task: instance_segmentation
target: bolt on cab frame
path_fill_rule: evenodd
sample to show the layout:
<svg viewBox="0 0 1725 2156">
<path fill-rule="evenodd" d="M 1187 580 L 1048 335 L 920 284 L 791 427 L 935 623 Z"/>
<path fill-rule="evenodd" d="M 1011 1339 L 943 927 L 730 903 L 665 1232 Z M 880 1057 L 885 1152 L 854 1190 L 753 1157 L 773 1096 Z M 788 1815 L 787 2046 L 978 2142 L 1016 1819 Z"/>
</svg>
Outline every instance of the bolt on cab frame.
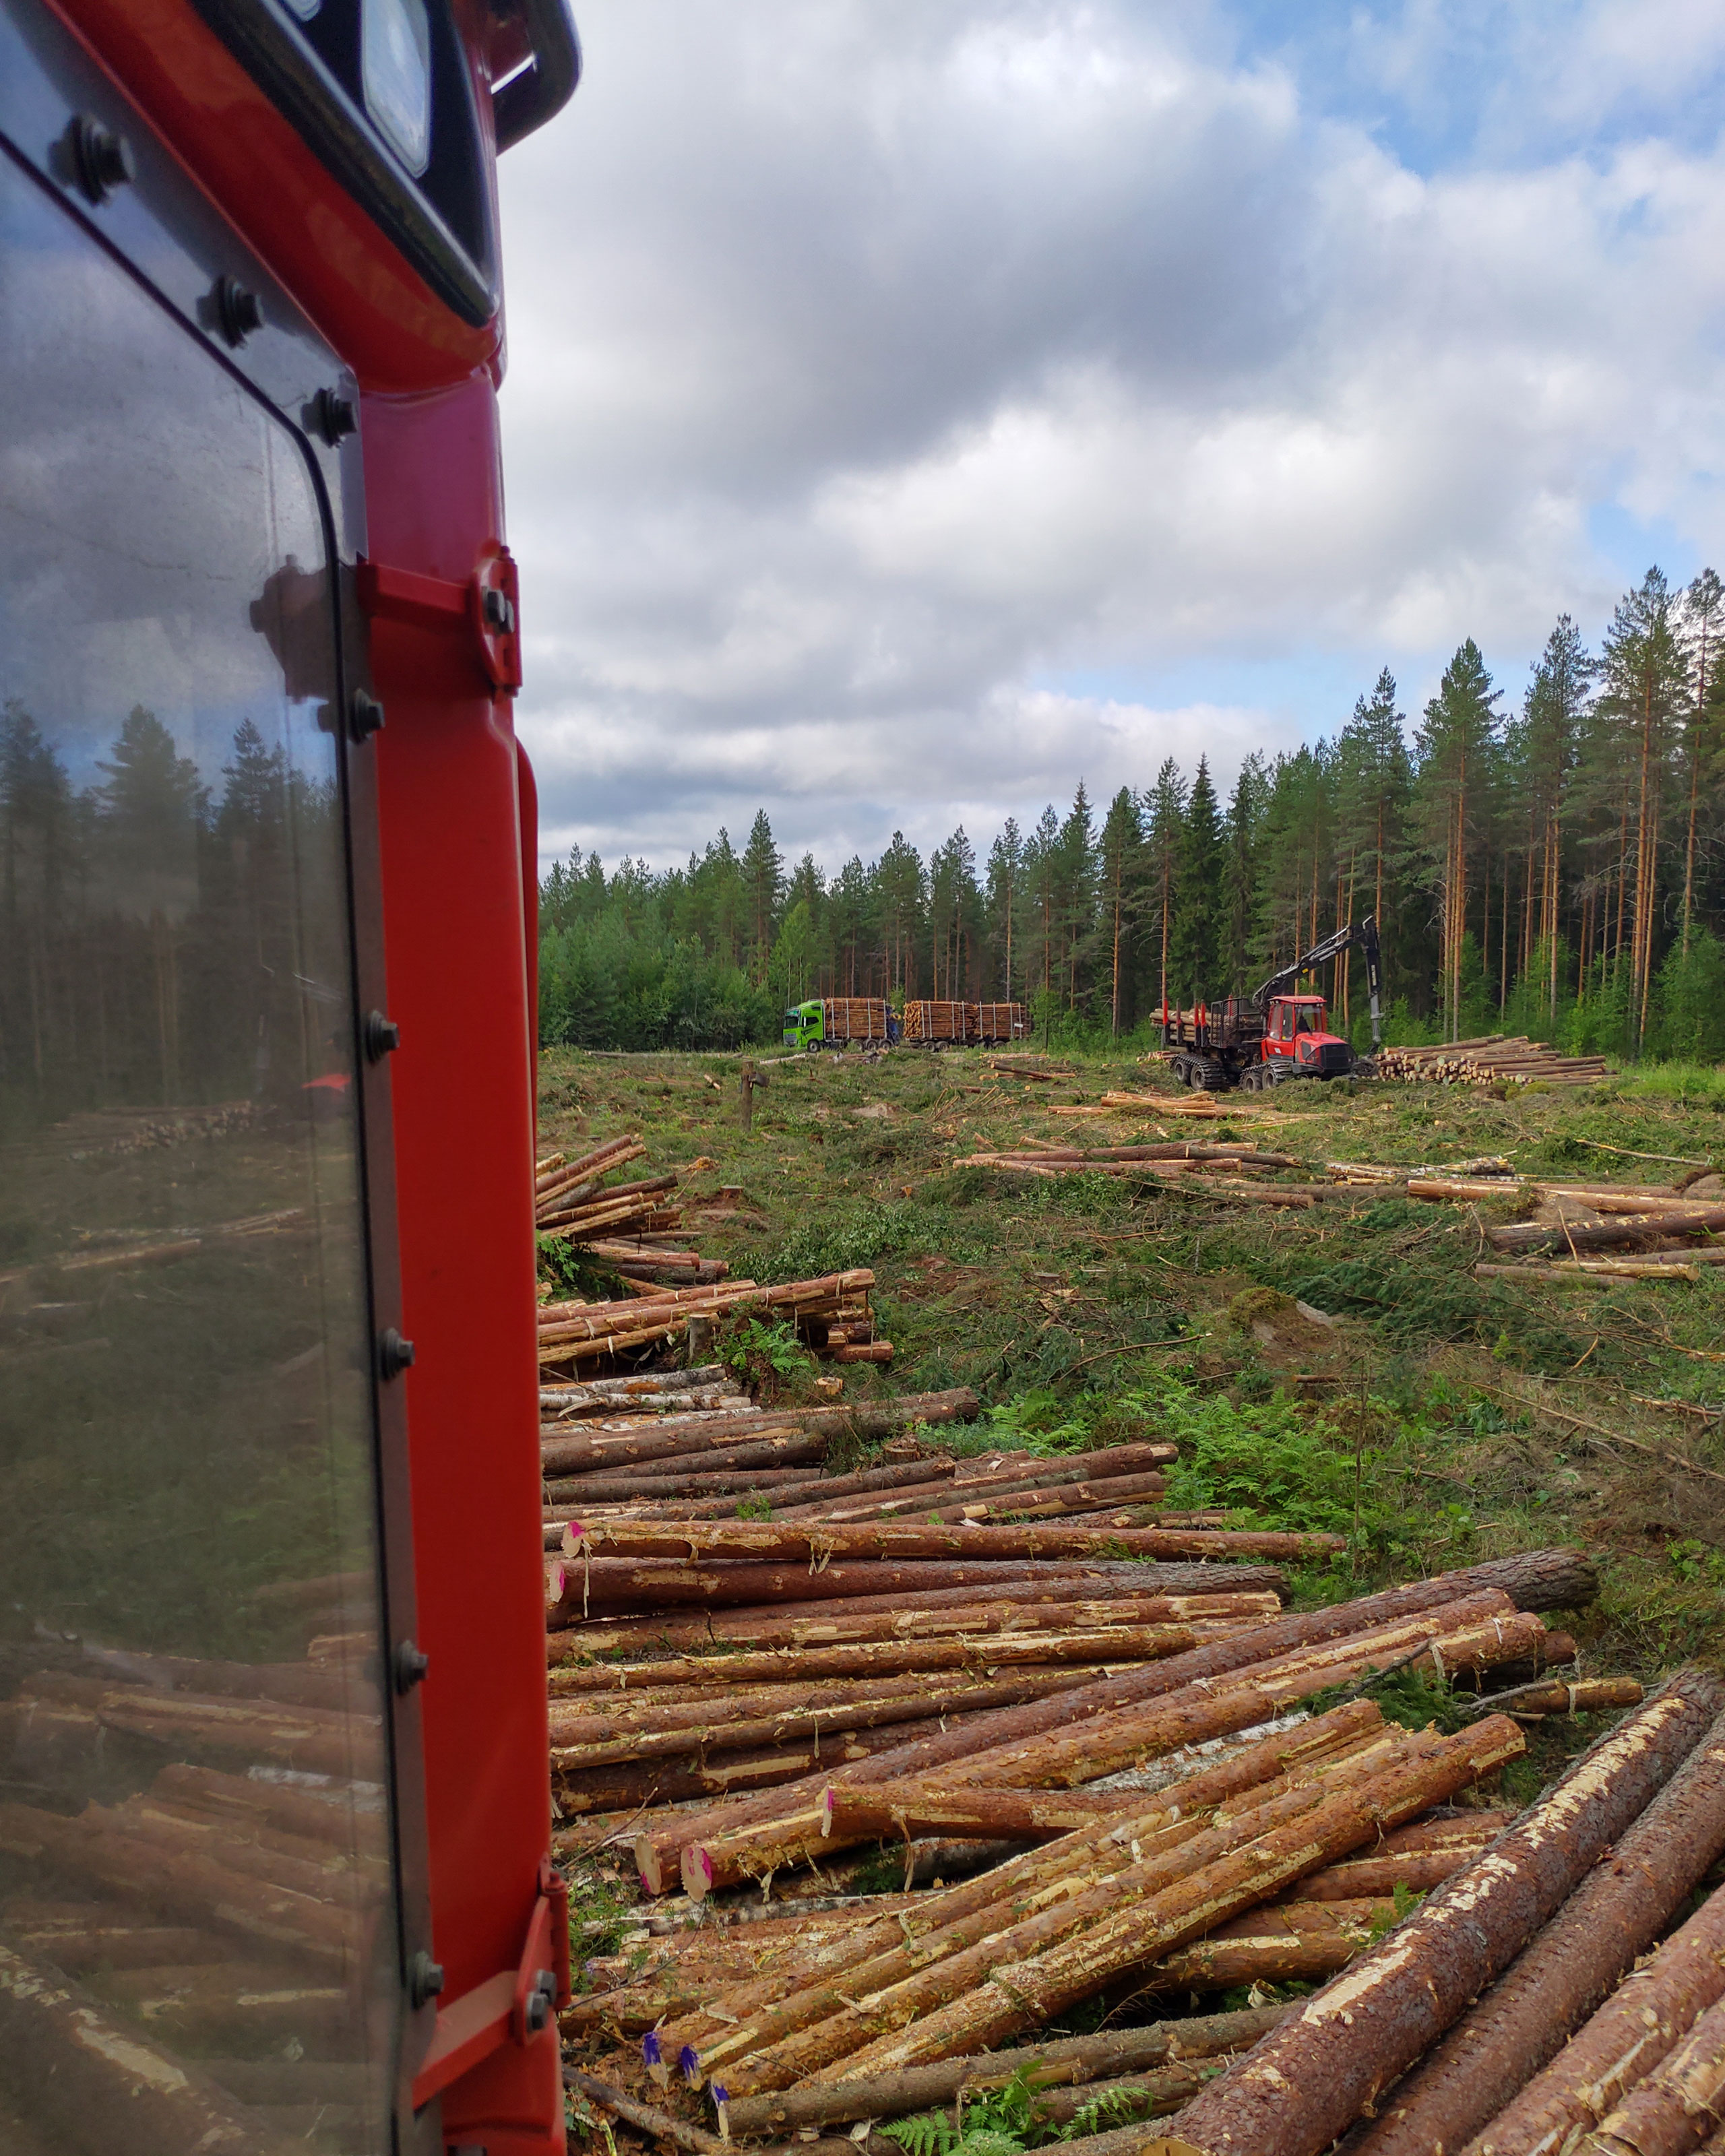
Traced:
<svg viewBox="0 0 1725 2156">
<path fill-rule="evenodd" d="M 546 2156 L 565 2147 L 554 2005 L 568 1991 L 567 1910 L 549 1858 L 531 1216 L 536 834 L 532 778 L 511 724 L 520 651 L 500 482 L 495 157 L 567 100 L 580 56 L 559 0 L 0 0 L 0 2146 L 15 2156 L 237 2156 L 309 2148 L 341 2156 Z"/>
</svg>

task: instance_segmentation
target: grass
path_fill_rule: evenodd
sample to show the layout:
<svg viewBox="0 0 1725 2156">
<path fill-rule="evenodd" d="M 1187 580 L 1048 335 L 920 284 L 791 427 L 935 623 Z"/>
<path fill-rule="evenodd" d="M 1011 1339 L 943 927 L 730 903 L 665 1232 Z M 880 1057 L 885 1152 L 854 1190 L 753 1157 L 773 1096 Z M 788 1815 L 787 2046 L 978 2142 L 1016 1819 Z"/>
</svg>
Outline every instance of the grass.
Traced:
<svg viewBox="0 0 1725 2156">
<path fill-rule="evenodd" d="M 1076 1119 L 1050 1113 L 1113 1090 L 1169 1091 L 1158 1064 L 1065 1055 L 1070 1078 L 1034 1087 L 994 1072 L 978 1053 L 899 1051 L 873 1064 L 824 1055 L 773 1065 L 747 1134 L 738 1126 L 737 1060 L 718 1055 L 601 1057 L 552 1050 L 542 1057 L 542 1144 L 547 1150 L 639 1130 L 650 1155 L 641 1173 L 680 1170 L 691 1244 L 761 1281 L 870 1265 L 880 1327 L 898 1349 L 893 1370 L 847 1369 L 846 1397 L 972 1386 L 985 1407 L 978 1423 L 939 1435 L 957 1450 L 1020 1445 L 1051 1453 L 1150 1435 L 1180 1442 L 1170 1504 L 1226 1507 L 1279 1527 L 1327 1528 L 1348 1538 L 1341 1563 L 1296 1578 L 1302 1603 L 1552 1542 L 1585 1547 L 1599 1565 L 1601 1598 L 1574 1619 L 1585 1670 L 1653 1675 L 1683 1657 L 1725 1653 L 1725 1443 L 1702 1409 L 1725 1403 L 1725 1281 L 1574 1286 L 1474 1276 L 1492 1218 L 1513 1205 L 1425 1205 L 1363 1189 L 1305 1211 L 1262 1207 L 1098 1175 L 1047 1179 L 960 1165 L 965 1155 L 1031 1138 L 1094 1144 L 1158 1137 L 1157 1117 Z M 1319 1170 L 1332 1158 L 1422 1166 L 1493 1152 L 1529 1171 L 1649 1181 L 1677 1170 L 1637 1154 L 1725 1161 L 1725 1072 L 1666 1065 L 1578 1091 L 1334 1084 L 1294 1090 L 1198 1129 L 1164 1119 L 1168 1137 L 1251 1137 Z M 1652 1447 L 1651 1457 L 1558 1419 L 1565 1414 Z M 745 1204 L 702 1217 L 702 1199 L 739 1186 Z"/>
</svg>

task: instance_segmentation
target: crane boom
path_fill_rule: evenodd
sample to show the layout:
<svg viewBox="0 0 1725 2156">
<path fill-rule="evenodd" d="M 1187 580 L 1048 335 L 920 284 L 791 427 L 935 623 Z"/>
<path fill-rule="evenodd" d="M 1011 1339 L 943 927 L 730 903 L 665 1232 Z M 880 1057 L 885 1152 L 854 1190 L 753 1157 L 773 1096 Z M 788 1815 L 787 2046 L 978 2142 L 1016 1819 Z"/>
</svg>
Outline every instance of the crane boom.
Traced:
<svg viewBox="0 0 1725 2156">
<path fill-rule="evenodd" d="M 1367 969 L 1373 1050 L 1381 1047 L 1381 957 L 1375 917 L 1368 916 L 1358 923 L 1345 924 L 1289 965 L 1271 976 L 1256 991 L 1252 1000 L 1261 1009 L 1266 1008 L 1271 998 L 1291 986 L 1300 975 L 1353 947 L 1358 947 L 1364 955 Z"/>
</svg>

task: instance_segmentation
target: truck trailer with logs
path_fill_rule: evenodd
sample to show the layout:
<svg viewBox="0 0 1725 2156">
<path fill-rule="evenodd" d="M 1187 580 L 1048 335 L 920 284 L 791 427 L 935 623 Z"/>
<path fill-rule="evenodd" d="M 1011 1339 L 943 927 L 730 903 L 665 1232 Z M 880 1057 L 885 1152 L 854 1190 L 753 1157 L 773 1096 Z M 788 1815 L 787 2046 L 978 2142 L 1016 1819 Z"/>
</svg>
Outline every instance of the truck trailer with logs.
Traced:
<svg viewBox="0 0 1725 2156">
<path fill-rule="evenodd" d="M 1287 1080 L 1376 1075 L 1375 1062 L 1357 1055 L 1348 1039 L 1329 1029 L 1326 999 L 1320 994 L 1293 992 L 1300 976 L 1357 947 L 1362 952 L 1367 970 L 1373 1051 L 1381 1048 L 1381 958 L 1375 919 L 1346 925 L 1266 981 L 1250 997 L 1226 997 L 1179 1011 L 1163 1006 L 1160 1033 L 1172 1075 L 1191 1089 L 1209 1091 L 1266 1090 Z"/>
<path fill-rule="evenodd" d="M 782 1044 L 788 1049 L 814 1052 L 828 1046 L 915 1045 L 932 1047 L 998 1045 L 1027 1037 L 1030 1028 L 1025 1006 L 1013 1003 L 969 1003 L 951 1000 L 909 999 L 899 1011 L 879 998 L 809 999 L 785 1010 Z"/>
</svg>

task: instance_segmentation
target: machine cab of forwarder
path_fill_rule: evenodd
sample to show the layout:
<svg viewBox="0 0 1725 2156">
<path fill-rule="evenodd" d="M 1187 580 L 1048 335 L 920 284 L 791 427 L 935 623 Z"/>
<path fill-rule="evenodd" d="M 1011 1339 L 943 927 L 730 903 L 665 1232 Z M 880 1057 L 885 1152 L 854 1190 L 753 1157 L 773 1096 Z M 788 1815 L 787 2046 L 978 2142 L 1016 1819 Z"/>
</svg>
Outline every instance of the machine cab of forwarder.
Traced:
<svg viewBox="0 0 1725 2156">
<path fill-rule="evenodd" d="M 501 353 L 494 159 L 573 90 L 579 56 L 561 0 L 0 0 L 0 350 L 8 390 L 0 455 L 0 2148 L 9 2156 L 315 2148 L 326 2156 L 553 2156 L 565 2143 L 552 2003 L 567 1985 L 567 1931 L 548 1867 L 531 1250 L 531 1081 L 522 861 L 532 855 L 531 787 L 510 733 L 517 650 L 495 450 Z M 459 1225 L 432 1219 L 438 1153 L 465 1155 Z"/>
</svg>

